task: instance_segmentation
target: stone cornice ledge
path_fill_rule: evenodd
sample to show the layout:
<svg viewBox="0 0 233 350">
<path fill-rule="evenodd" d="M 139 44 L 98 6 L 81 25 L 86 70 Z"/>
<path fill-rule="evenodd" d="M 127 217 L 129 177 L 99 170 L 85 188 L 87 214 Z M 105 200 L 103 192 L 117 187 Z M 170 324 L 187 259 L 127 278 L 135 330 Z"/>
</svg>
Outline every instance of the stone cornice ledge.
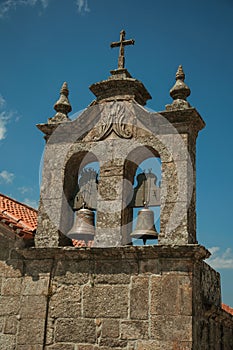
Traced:
<svg viewBox="0 0 233 350">
<path fill-rule="evenodd" d="M 45 259 L 63 259 L 88 260 L 86 259 L 95 260 L 134 260 L 157 259 L 186 259 L 202 260 L 206 259 L 210 256 L 210 252 L 203 246 L 196 244 L 191 244 L 187 245 L 165 245 L 143 246 L 125 246 L 119 247 L 97 248 L 80 248 L 70 247 L 48 248 L 34 248 L 36 247 L 22 249 L 20 248 L 16 248 L 17 253 L 27 259 L 36 259 L 40 260 Z"/>
<path fill-rule="evenodd" d="M 167 119 L 170 123 L 174 124 L 179 125 L 184 123 L 192 125 L 192 127 L 194 127 L 199 131 L 205 127 L 205 122 L 195 108 L 191 107 L 190 108 L 178 110 L 165 111 L 157 112 Z"/>
</svg>

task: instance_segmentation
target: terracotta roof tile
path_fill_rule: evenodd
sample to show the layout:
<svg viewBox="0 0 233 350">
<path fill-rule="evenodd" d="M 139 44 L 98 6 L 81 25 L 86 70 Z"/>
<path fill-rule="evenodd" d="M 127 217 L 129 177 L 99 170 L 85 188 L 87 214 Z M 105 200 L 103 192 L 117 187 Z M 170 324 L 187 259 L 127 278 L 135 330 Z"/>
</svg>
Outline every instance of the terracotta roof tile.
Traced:
<svg viewBox="0 0 233 350">
<path fill-rule="evenodd" d="M 222 309 L 229 313 L 229 314 L 233 315 L 233 308 L 223 303 L 222 304 Z"/>
<path fill-rule="evenodd" d="M 21 229 L 22 227 L 28 231 L 34 232 L 37 227 L 37 210 L 28 206 L 28 205 L 19 202 L 5 195 L 1 194 L 0 195 L 0 214 L 4 216 L 7 221 L 7 219 L 12 220 L 12 223 L 19 226 Z"/>
<path fill-rule="evenodd" d="M 0 224 L 7 227 L 18 236 L 27 239 L 33 238 L 33 233 L 35 232 L 37 225 L 37 210 L 34 209 L 25 204 L 19 202 L 5 195 L 0 194 Z"/>
<path fill-rule="evenodd" d="M 88 244 L 87 242 L 86 244 L 84 240 L 78 240 L 72 239 L 72 242 L 73 246 L 78 248 L 85 247 L 92 247 L 94 242 L 95 241 L 88 241 Z"/>
</svg>

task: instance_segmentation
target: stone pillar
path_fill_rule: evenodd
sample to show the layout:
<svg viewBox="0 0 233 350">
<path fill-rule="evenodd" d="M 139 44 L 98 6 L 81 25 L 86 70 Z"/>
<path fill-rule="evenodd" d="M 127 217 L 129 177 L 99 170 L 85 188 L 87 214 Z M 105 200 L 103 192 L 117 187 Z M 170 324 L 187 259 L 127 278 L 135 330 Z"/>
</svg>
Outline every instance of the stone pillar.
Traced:
<svg viewBox="0 0 233 350">
<path fill-rule="evenodd" d="M 64 151 L 69 143 L 67 136 L 70 130 L 69 125 L 70 120 L 68 114 L 72 109 L 68 98 L 69 92 L 66 81 L 64 82 L 60 91 L 60 96 L 54 107 L 56 114 L 51 118 L 49 118 L 47 124 L 37 124 L 38 129 L 45 134 L 46 143 L 43 162 L 42 181 L 40 192 L 40 202 L 38 212 L 38 225 L 35 240 L 36 247 L 56 247 L 60 246 L 71 245 L 71 241 L 66 237 L 64 233 L 67 226 L 67 222 L 72 216 L 71 209 L 66 205 L 67 201 L 64 199 L 62 170 L 64 165 L 63 163 Z M 54 138 L 53 136 L 55 132 L 56 136 Z"/>
<path fill-rule="evenodd" d="M 112 246 L 126 245 L 130 243 L 130 238 L 132 215 L 129 214 L 133 209 L 128 208 L 127 197 L 127 192 L 130 182 L 128 181 L 130 170 L 125 168 L 125 154 L 128 142 L 125 142 L 121 140 L 109 138 L 103 141 L 104 149 L 104 153 L 100 160 L 100 173 L 98 185 L 97 212 L 97 216 L 95 242 L 95 246 L 107 247 Z"/>
<path fill-rule="evenodd" d="M 195 109 L 191 107 L 187 99 L 191 92 L 188 86 L 184 83 L 185 75 L 182 66 L 179 66 L 176 75 L 176 81 L 170 92 L 173 102 L 166 106 L 166 111 L 160 113 L 178 131 L 171 139 L 173 143 L 172 147 L 171 158 L 162 163 L 162 178 L 167 187 L 167 191 L 166 196 L 162 187 L 163 196 L 161 202 L 161 233 L 159 237 L 159 243 L 164 244 L 193 244 L 197 243 L 196 234 L 196 140 L 198 133 L 205 125 L 204 121 Z M 179 224 L 174 226 L 174 222 Z"/>
<path fill-rule="evenodd" d="M 170 135 L 173 145 L 171 149 L 170 156 L 162 160 L 162 174 L 161 197 L 161 232 L 159 236 L 159 244 L 193 244 L 197 243 L 196 234 L 196 139 L 199 130 L 203 128 L 205 124 L 197 111 L 193 108 L 188 108 L 183 110 L 176 110 L 161 112 L 161 115 L 167 119 L 177 130 L 177 134 Z"/>
</svg>

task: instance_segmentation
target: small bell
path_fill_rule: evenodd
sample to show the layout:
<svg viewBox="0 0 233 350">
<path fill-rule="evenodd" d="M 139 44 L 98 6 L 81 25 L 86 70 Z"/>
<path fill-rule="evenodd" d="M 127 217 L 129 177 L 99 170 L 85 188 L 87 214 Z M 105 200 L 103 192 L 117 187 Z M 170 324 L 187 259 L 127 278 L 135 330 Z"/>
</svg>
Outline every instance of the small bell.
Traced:
<svg viewBox="0 0 233 350">
<path fill-rule="evenodd" d="M 154 212 L 147 207 L 145 207 L 138 212 L 137 224 L 135 229 L 130 235 L 131 238 L 143 239 L 143 243 L 146 244 L 147 239 L 154 239 L 158 238 L 158 234 L 155 227 L 154 222 Z"/>
<path fill-rule="evenodd" d="M 67 236 L 71 239 L 79 240 L 83 240 L 87 243 L 95 238 L 94 237 L 95 233 L 94 220 L 94 212 L 89 209 L 83 208 L 75 212 L 76 213 L 74 223 L 72 227 L 68 233 L 67 232 Z"/>
</svg>

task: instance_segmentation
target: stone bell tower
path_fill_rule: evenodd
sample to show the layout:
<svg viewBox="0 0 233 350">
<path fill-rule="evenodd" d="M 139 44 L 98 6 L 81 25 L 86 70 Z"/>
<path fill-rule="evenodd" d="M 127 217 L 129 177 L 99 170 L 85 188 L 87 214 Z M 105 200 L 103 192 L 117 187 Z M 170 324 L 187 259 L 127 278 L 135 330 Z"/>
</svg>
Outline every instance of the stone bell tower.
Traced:
<svg viewBox="0 0 233 350">
<path fill-rule="evenodd" d="M 55 104 L 56 114 L 45 124 L 39 124 L 38 128 L 45 134 L 46 145 L 44 155 L 43 173 L 37 231 L 35 238 L 35 254 L 45 273 L 44 261 L 50 261 L 49 278 L 49 295 L 46 306 L 45 340 L 46 349 L 79 349 L 94 350 L 99 349 L 152 350 L 191 350 L 232 349 L 233 321 L 221 308 L 220 276 L 204 262 L 210 253 L 198 243 L 196 236 L 196 137 L 205 124 L 198 112 L 186 100 L 190 94 L 182 67 L 177 69 L 175 86 L 169 91 L 173 101 L 160 113 L 148 111 L 144 105 L 151 97 L 142 82 L 132 77 L 125 67 L 125 46 L 134 44 L 134 40 L 125 40 L 125 31 L 121 31 L 119 42 L 112 43 L 110 47 L 119 47 L 118 69 L 112 70 L 109 78 L 91 85 L 90 89 L 97 98 L 76 118 L 71 120 L 68 116 L 71 107 L 68 97 L 69 93 L 66 82 L 62 86 L 59 99 Z M 151 245 L 132 246 L 134 208 L 149 209 L 153 206 L 160 206 L 160 230 L 155 235 L 159 240 Z M 92 234 L 92 244 L 82 249 L 73 248 L 71 233 L 88 227 L 85 216 L 87 211 L 95 213 L 95 221 L 88 234 Z M 143 172 L 137 176 L 139 166 L 145 159 L 159 159 L 161 166 L 161 184 L 157 184 L 157 176 L 152 172 Z M 99 164 L 99 173 L 93 168 L 87 169 L 87 164 Z M 25 253 L 25 259 L 32 259 L 29 253 Z"/>
<path fill-rule="evenodd" d="M 185 100 L 191 92 L 184 82 L 185 76 L 181 66 L 178 68 L 175 85 L 170 92 L 174 102 L 167 106 L 165 111 L 158 113 L 149 111 L 143 107 L 151 96 L 141 82 L 133 78 L 124 66 L 124 46 L 133 44 L 134 40 L 125 40 L 125 34 L 122 30 L 119 42 L 111 43 L 112 47 L 120 46 L 120 50 L 117 69 L 112 71 L 108 79 L 91 85 L 90 89 L 97 98 L 76 120 L 70 120 L 67 115 L 72 110 L 69 102 L 67 83 L 63 84 L 59 98 L 54 107 L 57 113 L 46 124 L 39 124 L 38 128 L 45 133 L 46 146 L 41 194 L 41 203 L 39 211 L 39 222 L 36 242 L 38 246 L 60 246 L 68 244 L 66 237 L 72 225 L 79 176 L 83 167 L 90 162 L 97 161 L 100 169 L 98 180 L 89 197 L 96 216 L 96 230 L 94 238 L 94 245 L 103 247 L 128 245 L 131 241 L 130 235 L 132 231 L 133 209 L 134 205 L 131 201 L 133 194 L 133 182 L 138 165 L 145 159 L 156 157 L 161 161 L 162 177 L 159 200 L 157 205 L 161 205 L 159 244 L 197 244 L 196 236 L 195 191 L 195 171 L 196 139 L 198 133 L 205 125 L 198 112 Z M 153 188 L 150 197 L 153 203 Z"/>
</svg>

